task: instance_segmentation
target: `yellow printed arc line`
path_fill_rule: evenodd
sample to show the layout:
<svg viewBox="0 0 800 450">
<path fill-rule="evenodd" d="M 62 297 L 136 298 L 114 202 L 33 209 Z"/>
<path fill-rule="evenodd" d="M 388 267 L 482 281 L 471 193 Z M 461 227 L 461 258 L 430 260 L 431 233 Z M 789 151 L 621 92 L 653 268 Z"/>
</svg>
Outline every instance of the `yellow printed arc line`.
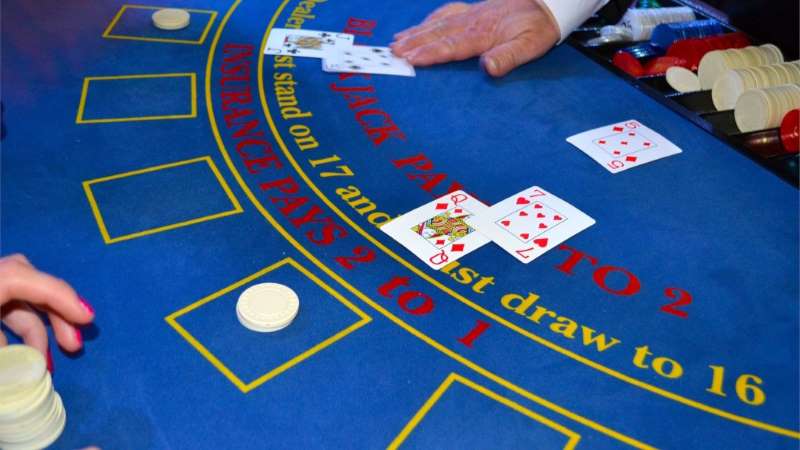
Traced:
<svg viewBox="0 0 800 450">
<path fill-rule="evenodd" d="M 260 82 L 259 90 L 262 106 L 273 134 L 281 149 L 296 171 L 313 192 L 333 211 L 351 227 L 387 255 L 432 285 L 476 311 L 504 326 L 552 350 L 620 380 L 687 406 L 739 423 L 796 439 L 800 439 L 800 432 L 774 425 L 725 411 L 652 385 L 610 368 L 558 345 L 519 326 L 486 309 L 456 292 L 430 276 L 389 249 L 355 223 L 336 206 L 310 179 L 291 154 L 276 127 L 268 108 L 262 82 Z M 259 79 L 263 80 L 263 46 L 258 67 Z M 264 42 L 274 22 L 270 23 Z"/>
<path fill-rule="evenodd" d="M 443 395 L 456 381 L 467 387 L 528 417 L 566 436 L 568 439 L 563 450 L 573 450 L 581 439 L 580 434 L 562 425 L 536 413 L 509 399 L 456 373 L 450 373 L 403 429 L 389 445 L 387 450 L 396 450 L 406 439 Z"/>
<path fill-rule="evenodd" d="M 83 187 L 102 237 L 106 244 L 111 244 L 161 232 L 179 228 L 220 218 L 244 212 L 243 209 L 210 156 L 204 156 L 187 160 L 164 164 L 84 181 Z M 207 163 L 215 177 L 233 206 L 233 209 L 172 224 L 123 235 L 111 238 L 91 187 L 94 184 L 105 182 L 128 177 L 201 162 Z"/>
<path fill-rule="evenodd" d="M 195 302 L 167 316 L 164 320 L 172 327 L 190 344 L 241 391 L 246 394 L 301 362 L 333 344 L 354 331 L 371 322 L 372 318 L 366 314 L 297 262 L 292 257 L 287 257 L 233 284 Z M 277 367 L 247 383 L 240 378 L 177 321 L 178 317 L 186 314 L 278 268 L 286 264 L 290 265 L 312 281 L 357 315 L 360 320 L 310 348 Z"/>
<path fill-rule="evenodd" d="M 527 399 L 592 429 L 633 447 L 643 449 L 654 449 L 656 448 L 593 421 L 534 394 L 493 373 L 459 354 L 411 326 L 348 283 L 306 249 L 290 234 L 275 219 L 258 200 L 244 181 L 235 166 L 220 135 L 213 110 L 210 81 L 215 50 L 222 32 L 229 18 L 241 1 L 236 0 L 224 17 L 210 46 L 205 85 L 207 110 L 212 131 L 221 153 L 233 175 L 246 195 L 261 214 L 289 243 L 320 269 L 354 295 L 397 325 L 443 354 L 481 375 Z M 259 64 L 259 73 L 262 73 L 263 52 L 268 34 L 278 16 L 289 0 L 284 0 L 271 20 L 261 45 Z"/>
<path fill-rule="evenodd" d="M 139 5 L 123 5 L 119 12 L 115 16 L 107 27 L 102 35 L 103 38 L 114 39 L 134 40 L 151 42 L 172 43 L 199 45 L 203 44 L 209 33 L 216 18 L 218 13 L 213 10 L 192 9 L 180 8 L 188 12 L 211 15 L 204 29 L 203 32 L 198 40 L 191 40 L 160 38 L 154 38 L 125 35 L 111 34 L 114 28 L 124 13 L 127 8 L 138 9 L 146 9 L 155 10 L 162 9 L 162 7 Z"/>
<path fill-rule="evenodd" d="M 128 122 L 158 120 L 167 120 L 193 118 L 197 117 L 197 86 L 195 73 L 165 73 L 163 74 L 140 74 L 84 77 L 84 80 L 76 118 L 76 124 L 88 124 L 107 123 Z M 163 115 L 151 116 L 141 116 L 89 119 L 84 119 L 85 108 L 89 87 L 91 81 L 105 81 L 110 80 L 133 79 L 170 78 L 177 78 L 179 77 L 188 77 L 190 80 L 190 112 L 186 114 Z"/>
</svg>

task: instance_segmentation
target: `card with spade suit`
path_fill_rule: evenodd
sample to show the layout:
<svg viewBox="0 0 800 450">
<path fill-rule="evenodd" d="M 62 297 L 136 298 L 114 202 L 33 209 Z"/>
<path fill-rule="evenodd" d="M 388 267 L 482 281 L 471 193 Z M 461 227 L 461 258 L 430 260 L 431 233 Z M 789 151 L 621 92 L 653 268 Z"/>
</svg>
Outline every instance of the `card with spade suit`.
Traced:
<svg viewBox="0 0 800 450">
<path fill-rule="evenodd" d="M 264 52 L 269 55 L 290 55 L 298 57 L 305 57 L 322 58 L 338 49 L 353 47 L 354 35 L 350 34 L 329 32 L 325 31 L 303 30 L 273 28 L 270 32 Z"/>
<path fill-rule="evenodd" d="M 388 47 L 382 47 L 355 45 L 348 48 L 340 48 L 323 58 L 322 69 L 327 72 L 338 72 L 361 73 L 407 76 L 411 77 L 415 76 L 414 67 L 405 60 L 394 55 Z"/>
<path fill-rule="evenodd" d="M 574 145 L 612 173 L 618 173 L 662 158 L 681 153 L 681 149 L 653 130 L 635 120 L 625 121 L 587 131 L 567 138 L 568 142 Z"/>
<path fill-rule="evenodd" d="M 537 186 L 533 186 L 494 205 L 485 212 L 466 219 L 468 223 L 523 263 L 529 263 L 551 249 L 594 224 L 595 220 L 563 200 Z"/>
</svg>

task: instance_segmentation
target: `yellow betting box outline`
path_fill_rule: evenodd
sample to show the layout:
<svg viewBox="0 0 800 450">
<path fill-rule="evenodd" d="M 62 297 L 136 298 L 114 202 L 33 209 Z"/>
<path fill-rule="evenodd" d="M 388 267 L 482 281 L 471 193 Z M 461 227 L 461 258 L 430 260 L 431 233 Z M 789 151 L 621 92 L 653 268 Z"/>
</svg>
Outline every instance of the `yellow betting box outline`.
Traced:
<svg viewBox="0 0 800 450">
<path fill-rule="evenodd" d="M 202 14 L 206 14 L 210 16 L 207 24 L 198 40 L 175 39 L 165 38 L 158 38 L 117 34 L 113 34 L 113 29 L 117 24 L 127 9 L 136 9 L 159 10 L 169 7 L 149 6 L 143 5 L 125 4 L 114 17 L 102 35 L 103 38 L 157 42 L 179 44 L 202 45 L 206 38 L 218 14 L 215 10 L 208 10 L 179 8 L 190 13 Z"/>
<path fill-rule="evenodd" d="M 165 164 L 84 181 L 83 186 L 84 190 L 103 239 L 106 244 L 111 244 L 144 236 L 158 233 L 241 213 L 243 209 L 219 171 L 210 156 L 205 156 L 182 161 Z M 92 185 L 124 178 L 191 164 L 203 163 L 207 163 L 221 187 L 232 204 L 233 209 L 226 211 L 172 224 L 114 237 L 110 236 L 98 204 L 92 191 Z"/>
<path fill-rule="evenodd" d="M 245 394 L 332 345 L 373 320 L 372 318 L 346 299 L 327 284 L 289 256 L 245 278 L 183 308 L 167 316 L 165 320 L 171 326 L 194 348 L 227 378 Z M 234 290 L 243 286 L 284 265 L 288 265 L 297 270 L 320 287 L 355 314 L 360 317 L 358 321 L 294 357 L 288 361 L 249 382 L 245 382 L 231 370 L 196 338 L 177 322 L 178 318 L 209 303 Z"/>
<path fill-rule="evenodd" d="M 197 117 L 197 98 L 196 73 L 165 73 L 163 74 L 142 74 L 86 77 L 84 79 L 81 96 L 79 103 L 76 119 L 77 124 L 107 123 L 158 120 L 186 119 Z M 92 81 L 102 81 L 132 79 L 173 78 L 179 77 L 186 77 L 190 79 L 190 87 L 191 91 L 190 100 L 190 113 L 186 114 L 161 115 L 149 116 L 116 117 L 110 118 L 88 119 L 84 118 L 85 107 L 89 89 Z"/>
<path fill-rule="evenodd" d="M 450 387 L 457 382 L 481 394 L 562 434 L 568 438 L 563 450 L 573 450 L 581 439 L 580 434 L 562 425 L 536 413 L 509 399 L 456 373 L 450 373 L 447 377 L 428 399 L 390 444 L 387 449 L 393 450 L 398 448 L 403 443 Z"/>
</svg>

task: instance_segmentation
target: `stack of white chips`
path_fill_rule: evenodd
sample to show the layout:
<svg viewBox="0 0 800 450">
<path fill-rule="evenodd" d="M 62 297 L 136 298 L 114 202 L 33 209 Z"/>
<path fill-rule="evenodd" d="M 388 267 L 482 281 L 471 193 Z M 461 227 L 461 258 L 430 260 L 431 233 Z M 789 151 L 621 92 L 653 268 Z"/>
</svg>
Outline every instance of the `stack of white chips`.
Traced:
<svg viewBox="0 0 800 450">
<path fill-rule="evenodd" d="M 800 108 L 800 85 L 790 84 L 760 89 L 752 89 L 747 91 L 739 97 L 734 110 L 735 121 L 740 131 L 745 132 L 757 131 L 765 129 L 778 127 L 786 114 L 791 110 Z"/>
<path fill-rule="evenodd" d="M 673 23 L 694 21 L 696 19 L 693 9 L 684 6 L 682 7 L 648 8 L 639 9 L 635 8 L 628 9 L 618 26 L 628 29 L 632 40 L 637 41 L 649 40 L 655 27 L 661 24 L 668 23 Z M 605 31 L 606 35 L 611 31 Z"/>
<path fill-rule="evenodd" d="M 10 345 L 0 349 L 0 448 L 7 450 L 29 450 L 45 448 L 54 442 L 60 435 L 64 428 L 66 420 L 66 413 L 60 397 L 54 390 L 50 375 L 46 368 L 46 362 L 41 353 L 31 347 L 23 345 Z"/>
<path fill-rule="evenodd" d="M 592 46 L 598 46 L 616 42 L 626 42 L 634 40 L 630 29 L 619 25 L 608 25 L 600 28 L 600 36 L 592 39 L 587 42 L 587 45 Z"/>
<path fill-rule="evenodd" d="M 729 110 L 735 107 L 740 96 L 748 90 L 773 87 L 788 84 L 800 84 L 800 61 L 791 62 L 730 70 L 716 81 L 712 90 L 712 99 L 717 110 Z"/>
<path fill-rule="evenodd" d="M 779 48 L 771 44 L 767 44 L 760 46 L 751 46 L 739 49 L 716 50 L 706 53 L 701 60 L 698 67 L 698 75 L 700 79 L 701 86 L 703 90 L 708 90 L 713 88 L 715 82 L 731 69 L 738 69 L 748 67 L 775 64 L 784 62 L 783 56 Z"/>
</svg>

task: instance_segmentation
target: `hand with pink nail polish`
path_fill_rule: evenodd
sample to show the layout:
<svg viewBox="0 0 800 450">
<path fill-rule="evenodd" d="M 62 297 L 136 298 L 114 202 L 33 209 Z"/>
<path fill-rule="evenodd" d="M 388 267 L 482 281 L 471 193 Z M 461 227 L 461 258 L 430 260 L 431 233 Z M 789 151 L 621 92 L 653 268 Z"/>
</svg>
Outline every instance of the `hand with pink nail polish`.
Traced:
<svg viewBox="0 0 800 450">
<path fill-rule="evenodd" d="M 421 24 L 396 34 L 395 41 L 390 46 L 395 54 L 406 59 L 413 65 L 424 66 L 466 59 L 480 55 L 482 67 L 493 77 L 502 77 L 515 68 L 543 55 L 559 41 L 560 33 L 557 22 L 546 5 L 539 0 L 488 0 L 472 4 L 460 2 L 446 4 L 432 13 Z"/>
<path fill-rule="evenodd" d="M 79 326 L 89 324 L 94 318 L 94 312 L 91 306 L 75 292 L 68 283 L 38 270 L 23 255 L 17 254 L 11 256 L 0 258 L 0 316 L 4 325 L 27 344 L 39 350 L 48 358 L 48 340 L 46 328 L 39 314 L 46 314 L 52 327 L 56 340 L 61 348 L 69 352 L 79 351 L 82 346 L 82 337 Z M 0 347 L 7 344 L 7 338 L 0 331 Z"/>
</svg>

